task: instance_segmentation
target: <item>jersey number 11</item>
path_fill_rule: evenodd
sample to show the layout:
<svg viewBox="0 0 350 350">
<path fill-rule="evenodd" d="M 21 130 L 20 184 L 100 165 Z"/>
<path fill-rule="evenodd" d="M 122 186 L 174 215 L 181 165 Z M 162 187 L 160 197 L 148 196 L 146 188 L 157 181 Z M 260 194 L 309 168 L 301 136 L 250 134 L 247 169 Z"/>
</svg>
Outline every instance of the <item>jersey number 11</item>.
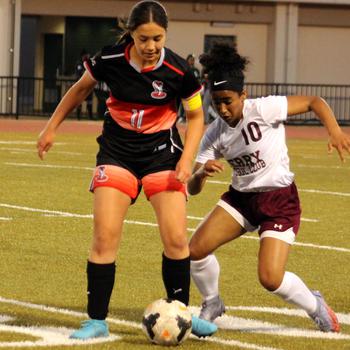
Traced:
<svg viewBox="0 0 350 350">
<path fill-rule="evenodd" d="M 144 116 L 144 110 L 142 110 L 132 109 L 132 114 L 130 122 L 132 127 L 135 128 L 140 129 L 142 124 L 143 114 Z"/>
</svg>

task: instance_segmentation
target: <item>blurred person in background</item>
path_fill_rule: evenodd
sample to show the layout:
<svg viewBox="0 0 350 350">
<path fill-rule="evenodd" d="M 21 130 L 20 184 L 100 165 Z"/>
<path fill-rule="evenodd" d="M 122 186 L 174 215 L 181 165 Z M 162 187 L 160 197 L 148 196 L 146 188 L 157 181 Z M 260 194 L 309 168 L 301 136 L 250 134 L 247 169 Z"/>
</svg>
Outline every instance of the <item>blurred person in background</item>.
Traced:
<svg viewBox="0 0 350 350">
<path fill-rule="evenodd" d="M 75 73 L 77 81 L 81 78 L 85 71 L 84 65 L 84 61 L 88 60 L 90 56 L 85 49 L 83 49 L 80 54 L 80 58 L 77 63 L 75 69 Z M 88 114 L 88 118 L 93 121 L 92 103 L 93 99 L 93 95 L 91 92 L 85 99 L 86 103 L 86 107 Z M 81 119 L 82 105 L 83 104 L 79 104 L 76 108 L 76 113 L 78 121 L 79 120 Z"/>
<path fill-rule="evenodd" d="M 200 84 L 201 80 L 200 77 L 200 73 L 199 69 L 195 67 L 195 58 L 194 54 L 189 54 L 186 59 L 187 62 L 189 66 L 190 70 L 198 81 Z M 178 122 L 182 123 L 186 122 L 186 118 L 184 109 L 182 104 L 180 100 L 179 102 L 178 111 Z"/>
</svg>

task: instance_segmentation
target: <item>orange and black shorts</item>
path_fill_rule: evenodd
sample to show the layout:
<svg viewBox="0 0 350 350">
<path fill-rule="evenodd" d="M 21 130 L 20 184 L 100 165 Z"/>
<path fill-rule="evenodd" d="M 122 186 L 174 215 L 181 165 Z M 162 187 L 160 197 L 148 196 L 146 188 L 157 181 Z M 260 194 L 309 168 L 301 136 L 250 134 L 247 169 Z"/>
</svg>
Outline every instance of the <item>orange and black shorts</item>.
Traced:
<svg viewBox="0 0 350 350">
<path fill-rule="evenodd" d="M 180 182 L 175 177 L 175 167 L 182 154 L 182 145 L 180 137 L 175 127 L 171 129 L 148 135 L 140 134 L 123 129 L 107 117 L 104 126 L 103 134 L 97 140 L 101 148 L 97 155 L 97 165 L 91 182 L 90 189 L 92 192 L 98 187 L 105 186 L 115 188 L 130 196 L 133 203 L 137 199 L 142 187 L 148 199 L 155 194 L 164 191 L 178 191 L 183 192 L 186 196 L 186 186 Z"/>
<path fill-rule="evenodd" d="M 118 166 L 112 165 L 101 165 L 96 167 L 90 186 L 90 190 L 93 192 L 96 188 L 104 186 L 115 188 L 131 197 L 133 203 L 135 202 L 143 186 L 145 194 L 148 200 L 153 195 L 165 191 L 181 191 L 186 197 L 186 186 L 175 178 L 175 170 L 166 170 L 148 174 L 141 179 L 138 178 L 128 170 Z"/>
</svg>

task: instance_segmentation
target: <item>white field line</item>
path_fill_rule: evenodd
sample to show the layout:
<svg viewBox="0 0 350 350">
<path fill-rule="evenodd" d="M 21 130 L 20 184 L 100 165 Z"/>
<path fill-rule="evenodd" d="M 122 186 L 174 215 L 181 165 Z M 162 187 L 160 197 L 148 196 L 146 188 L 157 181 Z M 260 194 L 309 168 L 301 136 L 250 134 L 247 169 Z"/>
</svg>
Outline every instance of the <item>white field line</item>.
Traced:
<svg viewBox="0 0 350 350">
<path fill-rule="evenodd" d="M 269 307 L 243 306 L 227 306 L 226 308 L 227 310 L 238 311 L 250 311 L 260 313 L 267 313 L 287 315 L 291 316 L 295 316 L 305 318 L 309 318 L 309 317 L 306 312 L 300 309 L 281 308 Z M 336 314 L 340 323 L 343 324 L 350 325 L 350 314 L 340 313 L 337 312 Z"/>
<path fill-rule="evenodd" d="M 81 318 L 88 318 L 88 315 L 86 313 L 65 309 L 58 308 L 49 306 L 20 301 L 12 299 L 5 298 L 0 296 L 0 303 L 5 303 L 19 306 L 27 308 L 54 313 L 58 313 L 62 314 L 76 317 Z M 140 323 L 130 321 L 107 318 L 107 321 L 110 321 L 115 324 L 131 327 L 138 328 L 142 328 Z"/>
<path fill-rule="evenodd" d="M 0 324 L 3 323 L 10 322 L 8 321 L 13 321 L 15 318 L 11 316 L 1 315 L 0 316 Z"/>
<path fill-rule="evenodd" d="M 305 159 L 317 159 L 317 160 L 328 157 L 330 155 L 319 154 L 321 155 L 308 155 L 300 154 L 300 153 L 297 155 Z M 294 154 L 296 154 L 295 152 Z"/>
<path fill-rule="evenodd" d="M 350 167 L 344 166 L 330 166 L 316 165 L 298 164 L 297 163 L 296 167 L 303 168 L 307 168 L 324 169 L 335 169 L 350 170 Z"/>
<path fill-rule="evenodd" d="M 31 149 L 16 148 L 4 147 L 0 147 L 0 151 L 12 151 L 26 153 L 37 153 L 37 151 L 35 148 Z M 78 152 L 60 151 L 55 150 L 55 153 L 61 154 L 74 155 L 82 155 L 83 153 Z"/>
<path fill-rule="evenodd" d="M 0 217 L 0 221 L 10 221 L 14 218 L 9 217 Z"/>
<path fill-rule="evenodd" d="M 28 167 L 53 168 L 64 169 L 89 170 L 93 171 L 94 168 L 89 167 L 71 166 L 54 165 L 44 164 L 38 164 L 18 163 L 6 162 L 3 164 L 7 165 L 11 165 Z M 310 222 L 317 222 L 320 220 L 315 219 L 303 218 L 301 218 L 301 221 Z M 204 218 L 200 218 L 192 216 L 188 216 L 189 219 L 197 220 L 201 220 Z M 224 183 L 227 184 L 229 183 Z"/>
<path fill-rule="evenodd" d="M 319 220 L 317 219 L 301 218 L 301 221 L 310 222 L 319 222 Z M 201 221 L 205 218 L 201 217 L 191 216 L 187 216 L 187 218 L 193 220 L 197 220 Z"/>
<path fill-rule="evenodd" d="M 37 212 L 42 213 L 47 216 L 57 216 L 77 218 L 88 218 L 90 219 L 94 216 L 91 214 L 76 214 L 68 212 L 59 211 L 42 209 L 26 207 L 22 206 L 12 205 L 4 203 L 0 203 L 0 207 L 5 207 L 5 208 L 21 210 L 33 212 Z M 323 246 L 310 243 L 305 243 L 295 242 L 294 245 L 297 246 L 307 247 L 327 250 L 331 250 L 343 252 L 350 252 L 350 249 L 346 248 L 337 247 L 329 246 Z M 124 222 L 128 224 L 144 225 L 145 226 L 158 227 L 157 223 L 143 222 L 144 221 L 125 220 Z M 246 235 L 241 238 L 258 240 L 260 238 Z M 193 232 L 195 231 L 195 228 L 188 228 L 188 231 Z"/>
<path fill-rule="evenodd" d="M 37 339 L 33 340 L 13 341 L 0 341 L 0 348 L 5 348 L 9 347 L 12 348 L 33 347 L 34 349 L 38 347 L 63 346 L 82 345 L 93 344 L 117 341 L 122 337 L 112 334 L 107 337 L 96 338 L 85 340 L 70 339 L 69 336 L 75 330 L 64 327 L 41 326 L 24 326 L 8 325 L 5 323 L 16 322 L 16 317 L 5 315 L 0 315 L 0 332 L 24 334 L 36 337 Z"/>
<path fill-rule="evenodd" d="M 350 197 L 350 193 L 344 192 L 343 192 L 325 191 L 313 189 L 298 189 L 298 191 L 303 192 L 314 193 L 321 194 L 332 195 L 339 196 Z"/>
<path fill-rule="evenodd" d="M 327 191 L 312 189 L 302 189 L 298 188 L 298 191 L 301 192 L 305 192 L 321 194 L 330 195 L 334 195 L 341 196 L 350 197 L 350 193 L 346 192 L 339 192 Z M 230 182 L 214 180 L 208 180 L 207 182 L 209 183 L 223 185 L 230 185 Z"/>
<path fill-rule="evenodd" d="M 319 222 L 319 220 L 317 219 L 313 219 L 301 217 L 301 219 L 299 220 L 306 222 Z"/>
<path fill-rule="evenodd" d="M 329 246 L 315 245 L 317 244 L 307 243 L 295 242 L 294 241 L 293 246 L 297 246 L 313 248 L 324 250 L 330 250 L 342 252 L 350 252 L 350 249 L 346 248 Z M 259 240 L 259 237 L 250 236 L 248 235 L 246 235 L 244 236 L 241 237 L 247 239 Z"/>
<path fill-rule="evenodd" d="M 92 218 L 92 214 L 82 215 L 84 214 L 71 214 L 73 213 L 59 211 L 42 209 L 26 207 L 25 206 L 9 205 L 11 204 L 0 203 L 0 207 L 6 207 L 4 208 L 14 209 L 32 212 L 38 212 L 42 213 L 53 214 L 66 217 L 88 218 Z"/>
<path fill-rule="evenodd" d="M 34 141 L 21 141 L 17 140 L 19 141 L 14 140 L 10 141 L 6 141 L 0 140 L 0 144 L 9 145 L 36 145 L 36 142 Z"/>
<path fill-rule="evenodd" d="M 92 170 L 95 168 L 87 167 L 83 167 L 75 166 L 77 167 L 67 166 L 58 165 L 40 164 L 21 163 L 9 162 L 5 162 L 2 164 L 9 165 L 17 166 L 30 167 L 39 167 L 54 168 L 65 169 L 63 168 L 70 169 L 77 169 Z M 306 192 L 322 194 L 329 195 L 333 195 L 349 197 L 350 193 L 344 192 L 325 191 L 321 190 L 311 189 L 302 189 L 298 188 L 299 193 L 300 192 Z M 231 183 L 226 181 L 213 180 L 209 180 L 206 182 L 213 184 L 225 185 L 229 185 Z"/>
<path fill-rule="evenodd" d="M 221 329 L 231 330 L 250 333 L 260 333 L 270 335 L 276 335 L 294 337 L 301 337 L 321 339 L 344 340 L 350 340 L 350 335 L 343 333 L 325 333 L 314 330 L 306 330 L 299 328 L 290 328 L 284 325 L 277 324 L 253 319 L 247 319 L 235 316 L 224 315 L 215 321 Z M 26 302 L 0 297 L 0 302 L 46 312 L 57 313 L 82 318 L 88 317 L 85 313 L 64 309 Z M 265 312 L 292 316 L 307 317 L 305 311 L 284 308 L 248 307 L 241 306 L 237 307 L 228 306 L 227 310 L 244 310 L 256 312 Z M 216 337 L 212 337 L 202 340 L 225 345 L 236 346 L 244 349 L 263 350 L 276 350 L 276 348 L 266 347 L 234 340 L 227 340 Z M 121 320 L 110 317 L 106 320 L 111 323 L 123 326 L 141 329 L 141 324 L 137 322 Z M 349 324 L 350 314 L 337 314 L 342 324 Z M 196 314 L 199 312 L 199 307 L 190 307 L 190 310 Z M 14 330 L 9 327 L 17 327 L 15 326 L 9 326 L 8 331 Z M 32 331 L 27 328 L 28 335 Z M 24 326 L 19 332 L 23 333 Z"/>
<path fill-rule="evenodd" d="M 62 165 L 39 164 L 19 163 L 10 162 L 6 162 L 3 164 L 10 165 L 28 167 L 40 167 L 53 168 L 62 169 L 66 168 L 66 166 Z M 320 165 L 320 166 L 301 165 L 297 165 L 297 167 L 304 168 L 324 168 L 331 169 L 329 168 L 336 169 L 343 169 L 350 170 L 350 168 L 347 168 L 339 166 L 328 166 L 328 167 Z M 29 151 L 17 149 L 16 151 L 12 151 L 12 153 L 16 153 L 29 152 Z M 76 169 L 88 169 L 85 167 L 78 167 L 77 165 Z M 95 169 L 93 168 L 87 168 L 90 169 Z M 230 183 L 226 183 L 224 184 L 228 184 Z M 67 168 L 72 169 L 68 167 L 67 167 Z M 68 153 L 71 154 L 73 153 Z"/>
<path fill-rule="evenodd" d="M 64 169 L 71 169 L 84 170 L 88 170 L 92 171 L 95 169 L 91 167 L 69 166 L 63 165 L 38 164 L 19 163 L 5 162 L 4 162 L 5 165 L 13 165 L 23 167 L 32 167 L 45 168 Z"/>
<path fill-rule="evenodd" d="M 249 333 L 257 333 L 262 334 L 284 336 L 288 337 L 309 338 L 314 338 L 340 340 L 350 340 L 350 335 L 341 333 L 325 333 L 315 329 L 315 330 L 304 329 L 292 327 L 288 327 L 282 324 L 279 324 L 242 318 L 241 317 L 224 315 L 225 316 L 220 317 L 216 322 L 220 329 L 232 330 Z"/>
<path fill-rule="evenodd" d="M 220 329 L 224 329 L 250 333 L 271 334 L 280 336 L 329 339 L 338 340 L 350 340 L 350 334 L 344 333 L 325 333 L 318 330 L 311 330 L 299 328 L 289 327 L 285 325 L 272 323 L 255 319 L 245 318 L 226 314 L 214 320 Z M 305 318 L 309 318 L 305 311 L 298 309 L 281 308 L 271 307 L 247 306 L 227 306 L 225 310 L 240 311 L 248 311 L 258 313 L 266 313 Z M 350 325 L 350 314 L 337 313 L 338 320 L 343 325 Z M 199 314 L 200 308 L 196 307 L 190 307 L 191 311 L 195 314 Z"/>
<path fill-rule="evenodd" d="M 262 350 L 283 350 L 281 349 L 276 348 L 261 346 L 257 345 L 248 343 L 244 343 L 239 341 L 233 340 L 226 340 L 221 338 L 215 337 L 209 337 L 202 340 L 200 341 L 207 342 L 216 343 L 228 346 L 232 346 L 241 348 L 242 349 Z"/>
<path fill-rule="evenodd" d="M 32 309 L 54 313 L 57 313 L 82 318 L 87 318 L 86 313 L 78 312 L 59 308 L 36 304 L 21 301 L 0 297 L 0 302 L 19 306 L 27 308 Z M 244 349 L 261 350 L 279 350 L 279 349 L 252 344 L 233 340 L 226 340 L 216 337 L 211 338 L 203 340 L 230 346 L 238 346 Z M 116 318 L 108 317 L 106 320 L 111 323 L 118 325 L 130 327 L 140 329 L 142 329 L 141 323 L 117 319 Z M 199 339 L 196 337 L 190 336 L 194 339 Z M 24 332 L 21 329 L 20 332 Z M 11 329 L 9 327 L 9 332 Z"/>
<path fill-rule="evenodd" d="M 11 341 L 0 342 L 0 348 L 23 348 L 30 347 L 36 350 L 38 347 L 65 346 L 81 346 L 86 349 L 88 345 L 95 344 L 101 344 L 121 340 L 121 337 L 113 334 L 111 334 L 107 337 L 102 337 L 85 340 L 70 339 L 69 335 L 75 330 L 64 327 L 41 327 L 33 326 L 35 327 L 7 325 L 0 325 L 0 331 L 11 333 L 27 334 L 38 338 L 37 340 Z"/>
<path fill-rule="evenodd" d="M 0 140 L 0 144 L 11 145 L 35 145 L 38 143 L 35 141 L 28 141 L 12 140 L 10 141 Z M 55 142 L 55 146 L 58 145 L 65 145 L 68 143 L 62 142 Z"/>
</svg>

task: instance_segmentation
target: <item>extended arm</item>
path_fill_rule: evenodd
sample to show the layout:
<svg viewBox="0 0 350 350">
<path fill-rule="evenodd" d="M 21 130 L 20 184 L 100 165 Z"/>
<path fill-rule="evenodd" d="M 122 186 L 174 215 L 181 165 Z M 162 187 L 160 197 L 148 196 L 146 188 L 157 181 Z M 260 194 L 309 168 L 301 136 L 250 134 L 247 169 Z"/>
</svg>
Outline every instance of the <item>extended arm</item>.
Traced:
<svg viewBox="0 0 350 350">
<path fill-rule="evenodd" d="M 40 134 L 37 143 L 38 156 L 42 159 L 47 151 L 52 147 L 55 136 L 56 131 L 59 126 L 70 112 L 75 108 L 81 104 L 85 99 L 92 91 L 96 83 L 96 81 L 91 77 L 89 73 L 85 72 L 81 78 L 69 89 L 60 102 L 56 108 L 53 114 Z"/>
<path fill-rule="evenodd" d="M 195 164 L 192 175 L 188 183 L 188 191 L 190 195 L 195 195 L 201 192 L 205 184 L 207 177 L 213 177 L 217 173 L 221 173 L 224 169 L 224 165 L 218 160 L 209 160 L 204 164 L 197 162 Z"/>
<path fill-rule="evenodd" d="M 338 124 L 334 114 L 332 110 L 325 100 L 319 97 L 315 96 L 287 96 L 288 104 L 288 115 L 293 115 L 310 111 L 313 111 L 328 131 L 329 137 L 328 148 L 330 152 L 334 148 L 336 148 L 342 161 L 345 161 L 344 154 L 345 149 L 350 154 L 350 136 L 343 132 Z"/>
<path fill-rule="evenodd" d="M 203 134 L 204 124 L 204 119 L 202 107 L 200 107 L 193 111 L 186 111 L 187 127 L 185 135 L 184 148 L 182 155 L 176 167 L 177 179 L 183 183 L 187 183 L 191 175 L 192 162 L 198 147 L 200 141 Z"/>
</svg>

